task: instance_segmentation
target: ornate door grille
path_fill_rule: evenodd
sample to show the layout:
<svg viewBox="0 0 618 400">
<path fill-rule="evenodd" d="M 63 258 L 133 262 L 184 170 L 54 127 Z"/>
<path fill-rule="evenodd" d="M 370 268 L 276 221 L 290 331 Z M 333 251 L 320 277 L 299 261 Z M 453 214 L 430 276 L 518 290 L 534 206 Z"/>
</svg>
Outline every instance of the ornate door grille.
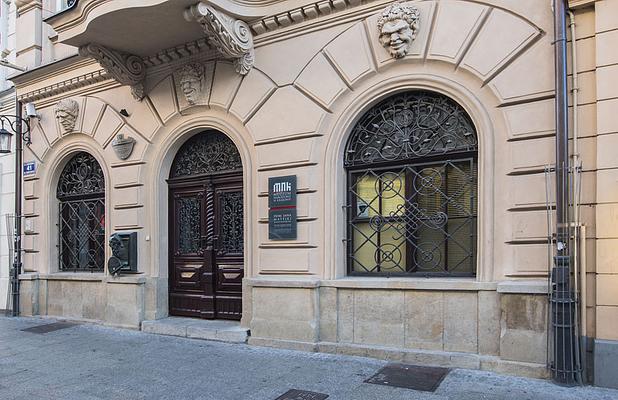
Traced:
<svg viewBox="0 0 618 400">
<path fill-rule="evenodd" d="M 103 271 L 105 263 L 105 184 L 102 169 L 96 160 L 89 153 L 81 152 L 73 157 L 63 169 L 57 189 L 57 197 L 59 201 L 59 265 L 61 271 L 89 271 L 94 272 Z"/>
<path fill-rule="evenodd" d="M 193 136 L 180 148 L 174 160 L 170 175 L 171 179 L 175 178 L 213 174 L 225 172 L 242 171 L 242 163 L 239 152 L 234 144 L 225 134 L 215 131 L 207 131 L 207 132 Z"/>
<path fill-rule="evenodd" d="M 347 147 L 344 161 L 348 174 L 348 273 L 355 275 L 411 275 L 436 276 L 475 275 L 476 263 L 477 190 L 476 133 L 470 118 L 460 106 L 450 99 L 438 94 L 426 92 L 410 92 L 396 95 L 380 103 L 364 115 L 354 129 Z"/>
</svg>

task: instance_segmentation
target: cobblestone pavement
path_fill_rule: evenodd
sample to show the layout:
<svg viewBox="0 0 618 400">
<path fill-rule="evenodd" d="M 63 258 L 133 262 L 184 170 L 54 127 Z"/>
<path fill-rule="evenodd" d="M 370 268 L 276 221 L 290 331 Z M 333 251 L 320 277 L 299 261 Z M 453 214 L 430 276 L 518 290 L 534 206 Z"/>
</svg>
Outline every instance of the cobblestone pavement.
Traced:
<svg viewBox="0 0 618 400">
<path fill-rule="evenodd" d="M 328 400 L 419 399 L 453 399 L 580 400 L 591 399 L 618 400 L 618 391 L 589 387 L 564 388 L 547 381 L 510 377 L 487 372 L 456 369 L 449 374 L 434 393 L 363 383 L 386 363 L 371 359 L 291 351 L 153 335 L 140 332 L 85 324 L 43 334 L 20 331 L 26 328 L 53 322 L 49 319 L 0 317 L 0 400 L 17 399 L 158 399 L 273 400 L 292 388 L 329 394 Z"/>
</svg>

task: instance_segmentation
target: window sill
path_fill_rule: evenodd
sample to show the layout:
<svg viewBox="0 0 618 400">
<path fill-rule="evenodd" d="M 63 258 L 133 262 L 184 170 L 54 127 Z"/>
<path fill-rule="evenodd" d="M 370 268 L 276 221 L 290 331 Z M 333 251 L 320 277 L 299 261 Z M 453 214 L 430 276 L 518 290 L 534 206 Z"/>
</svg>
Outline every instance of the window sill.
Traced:
<svg viewBox="0 0 618 400">
<path fill-rule="evenodd" d="M 404 289 L 427 290 L 471 291 L 495 291 L 497 288 L 497 283 L 493 282 L 480 282 L 475 280 L 475 278 L 397 278 L 363 277 L 347 277 L 342 279 L 321 281 L 321 286 L 326 287 L 346 288 L 355 289 Z"/>
<path fill-rule="evenodd" d="M 332 280 L 302 279 L 287 278 L 258 278 L 246 279 L 247 284 L 256 287 L 301 288 L 308 288 L 331 287 L 345 289 L 389 289 L 412 290 L 434 290 L 463 291 L 496 291 L 498 284 L 495 282 L 479 282 L 472 278 L 396 278 L 374 277 L 349 277 Z"/>
<path fill-rule="evenodd" d="M 71 272 L 57 272 L 59 273 L 45 274 L 32 273 L 20 274 L 19 279 L 23 281 L 32 280 L 65 281 L 97 282 L 105 282 L 111 284 L 144 284 L 146 281 L 146 277 L 142 275 L 132 275 L 115 277 L 106 275 L 103 273 L 93 273 L 85 272 L 81 273 Z"/>
<path fill-rule="evenodd" d="M 95 273 L 85 272 L 81 273 L 73 272 L 57 272 L 59 273 L 45 274 L 40 274 L 36 273 L 30 274 L 20 274 L 20 280 L 49 280 L 72 281 L 87 281 L 102 282 L 106 278 L 104 273 Z"/>
</svg>

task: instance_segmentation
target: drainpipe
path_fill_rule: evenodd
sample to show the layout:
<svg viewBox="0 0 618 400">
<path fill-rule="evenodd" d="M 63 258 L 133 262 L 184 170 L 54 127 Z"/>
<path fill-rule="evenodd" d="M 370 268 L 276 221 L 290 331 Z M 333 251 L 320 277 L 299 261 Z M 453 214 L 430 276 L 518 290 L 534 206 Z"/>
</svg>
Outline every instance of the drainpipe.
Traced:
<svg viewBox="0 0 618 400">
<path fill-rule="evenodd" d="M 20 285 L 19 276 L 22 266 L 22 245 L 21 241 L 22 237 L 21 233 L 22 225 L 22 205 L 21 201 L 22 195 L 22 158 L 23 150 L 22 121 L 16 122 L 15 149 L 16 147 L 15 157 L 15 217 L 14 221 L 15 225 L 14 238 L 14 259 L 11 276 L 12 305 L 12 316 L 19 316 L 20 312 Z M 16 116 L 22 117 L 22 104 L 16 97 Z"/>
<path fill-rule="evenodd" d="M 571 38 L 571 52 L 572 80 L 571 84 L 573 121 L 572 134 L 572 148 L 573 188 L 572 193 L 573 221 L 574 233 L 573 238 L 574 286 L 575 299 L 579 307 L 579 314 L 578 329 L 581 357 L 580 363 L 583 379 L 588 382 L 587 365 L 587 331 L 586 327 L 587 321 L 587 308 L 586 297 L 587 289 L 585 248 L 586 244 L 586 232 L 585 227 L 580 220 L 580 203 L 582 171 L 582 164 L 579 149 L 578 114 L 578 103 L 579 85 L 577 65 L 576 26 L 574 13 L 568 9 L 569 23 Z"/>
<path fill-rule="evenodd" d="M 571 286 L 571 272 L 572 262 L 570 250 L 569 201 L 569 162 L 568 139 L 568 100 L 567 77 L 567 50 L 566 19 L 567 15 L 566 0 L 554 0 L 554 21 L 555 79 L 556 157 L 556 253 L 551 274 L 551 304 L 553 344 L 553 357 L 551 365 L 552 377 L 554 381 L 561 384 L 570 385 L 581 382 L 579 364 L 579 345 L 577 341 L 575 314 L 576 304 Z"/>
</svg>

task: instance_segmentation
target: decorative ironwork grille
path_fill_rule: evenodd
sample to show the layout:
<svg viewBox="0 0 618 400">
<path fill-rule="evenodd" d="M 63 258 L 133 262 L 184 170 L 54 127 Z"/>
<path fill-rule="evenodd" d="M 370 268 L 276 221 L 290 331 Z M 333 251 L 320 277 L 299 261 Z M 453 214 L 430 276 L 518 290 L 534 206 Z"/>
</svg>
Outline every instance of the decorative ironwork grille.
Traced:
<svg viewBox="0 0 618 400">
<path fill-rule="evenodd" d="M 477 138 L 471 119 L 460 106 L 445 96 L 428 92 L 410 92 L 396 95 L 380 103 L 364 115 L 354 129 L 347 147 L 344 163 L 348 171 L 348 270 L 351 275 L 411 275 L 436 276 L 475 275 L 476 264 L 477 180 Z"/>
<path fill-rule="evenodd" d="M 242 170 L 242 164 L 239 152 L 234 144 L 225 134 L 215 131 L 209 131 L 194 136 L 187 141 L 179 150 L 174 160 L 171 171 L 170 178 L 174 178 L 199 175 Z"/>
<path fill-rule="evenodd" d="M 242 191 L 236 191 L 232 192 L 223 192 L 220 194 L 221 230 L 221 243 L 219 247 L 220 254 L 243 254 L 243 198 Z"/>
<path fill-rule="evenodd" d="M 175 200 L 177 203 L 176 207 L 178 224 L 177 247 L 176 255 L 203 254 L 201 235 L 201 204 L 202 200 L 200 196 L 192 196 L 190 197 L 181 197 Z"/>
<path fill-rule="evenodd" d="M 105 263 L 105 184 L 102 169 L 96 160 L 88 153 L 80 152 L 69 161 L 63 170 L 57 188 L 57 197 L 59 201 L 59 263 L 61 271 L 103 271 Z"/>
</svg>

